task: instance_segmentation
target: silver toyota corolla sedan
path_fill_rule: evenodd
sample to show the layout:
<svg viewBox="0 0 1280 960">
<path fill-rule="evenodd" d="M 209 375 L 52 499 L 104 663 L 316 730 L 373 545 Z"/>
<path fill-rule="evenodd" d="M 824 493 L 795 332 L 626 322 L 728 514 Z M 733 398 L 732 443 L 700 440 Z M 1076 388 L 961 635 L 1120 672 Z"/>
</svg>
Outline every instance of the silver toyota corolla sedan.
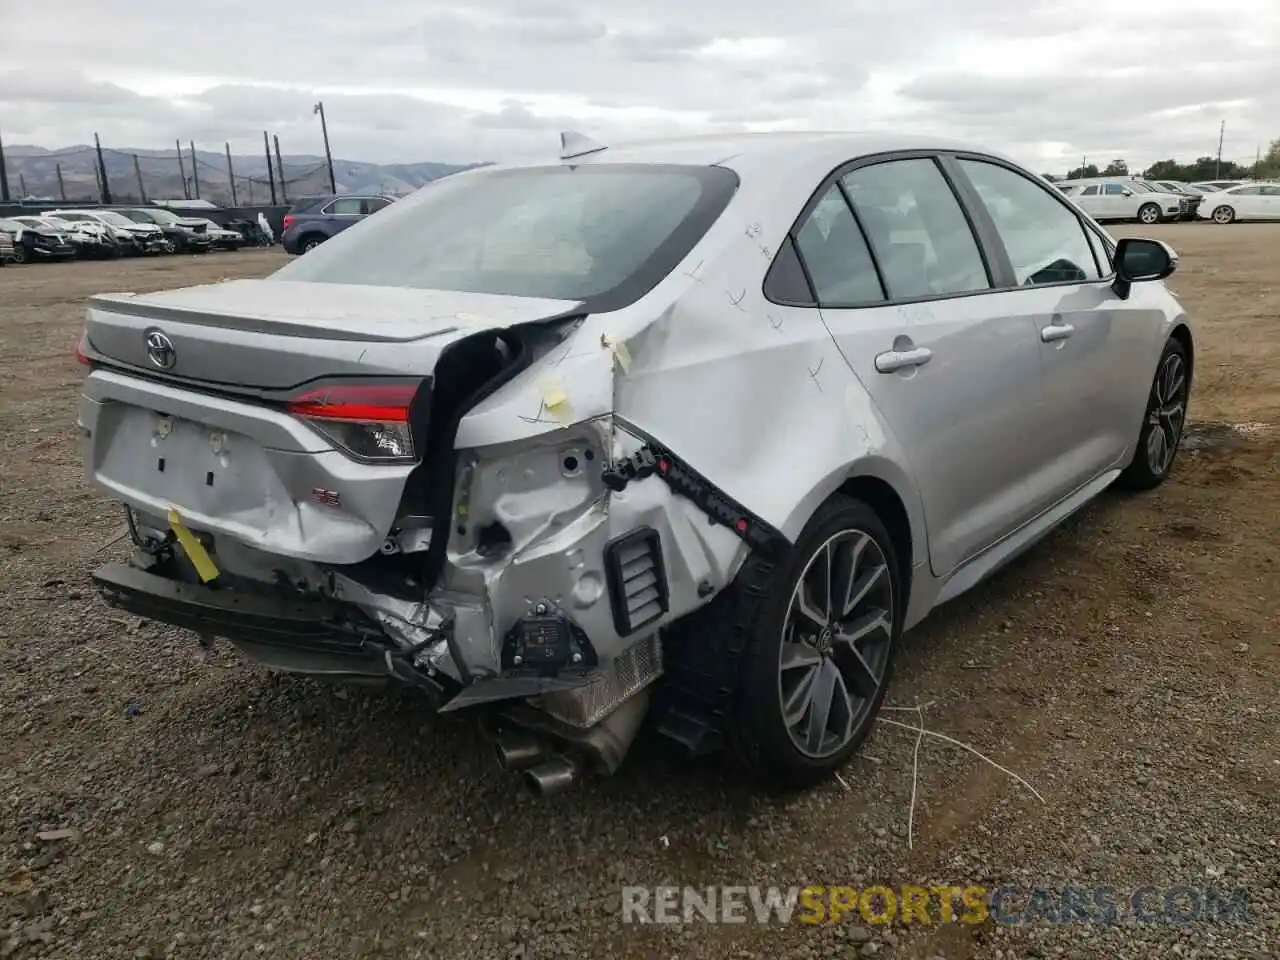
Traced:
<svg viewBox="0 0 1280 960">
<path fill-rule="evenodd" d="M 696 752 L 728 746 L 762 782 L 796 788 L 832 775 L 860 744 L 884 699 L 900 634 L 1037 541 L 1108 486 L 1153 489 L 1168 476 L 1182 433 L 1193 370 L 1193 335 L 1180 303 L 1161 281 L 1175 270 L 1175 253 L 1159 241 L 1112 238 L 1045 181 L 1005 158 L 970 145 L 883 135 L 792 133 L 679 139 L 608 148 L 568 133 L 558 162 L 471 170 L 434 183 L 264 278 L 93 299 L 78 357 L 88 370 L 78 411 L 90 481 L 123 504 L 136 552 L 94 574 L 110 604 L 235 645 L 272 668 L 345 677 L 390 677 L 424 690 L 424 709 L 477 712 L 496 735 L 500 761 L 544 794 L 618 767 L 644 719 Z"/>
</svg>

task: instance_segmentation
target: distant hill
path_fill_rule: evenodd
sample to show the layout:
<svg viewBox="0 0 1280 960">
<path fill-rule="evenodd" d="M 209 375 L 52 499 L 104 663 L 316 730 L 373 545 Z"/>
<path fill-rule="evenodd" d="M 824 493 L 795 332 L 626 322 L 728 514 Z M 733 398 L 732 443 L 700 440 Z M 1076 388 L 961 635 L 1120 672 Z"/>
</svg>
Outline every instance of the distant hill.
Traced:
<svg viewBox="0 0 1280 960">
<path fill-rule="evenodd" d="M 33 145 L 4 145 L 11 197 L 15 200 L 26 197 L 73 201 L 88 201 L 100 199 L 95 148 L 90 145 L 78 145 L 51 150 Z M 189 149 L 183 148 L 181 174 L 175 150 L 103 149 L 103 159 L 113 200 L 120 203 L 140 201 L 139 172 L 147 199 L 172 199 L 195 195 Z M 381 193 L 401 196 L 437 178 L 482 164 L 455 165 L 428 161 L 402 164 L 380 164 L 334 158 L 334 170 L 338 193 Z M 323 155 L 283 155 L 285 194 L 290 197 L 330 192 L 328 174 Z M 269 202 L 271 194 L 266 161 L 263 155 L 232 155 L 231 164 L 235 178 L 235 200 L 241 204 Z M 200 197 L 222 205 L 231 205 L 233 200 L 226 155 L 218 152 L 196 150 L 196 174 Z M 281 200 L 281 187 L 276 183 L 277 201 Z M 273 160 L 271 176 L 278 174 Z"/>
</svg>

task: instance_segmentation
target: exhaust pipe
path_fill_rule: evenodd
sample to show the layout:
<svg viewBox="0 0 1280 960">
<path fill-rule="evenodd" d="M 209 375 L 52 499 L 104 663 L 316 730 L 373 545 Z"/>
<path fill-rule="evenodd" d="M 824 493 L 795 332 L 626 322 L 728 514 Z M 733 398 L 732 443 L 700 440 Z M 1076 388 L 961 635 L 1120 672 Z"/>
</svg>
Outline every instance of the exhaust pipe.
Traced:
<svg viewBox="0 0 1280 960">
<path fill-rule="evenodd" d="M 506 729 L 499 731 L 496 739 L 495 746 L 498 761 L 501 768 L 508 771 L 521 771 L 534 766 L 545 758 L 546 751 L 542 743 L 529 731 Z"/>
<path fill-rule="evenodd" d="M 575 785 L 581 774 L 581 766 L 567 755 L 557 755 L 525 771 L 523 776 L 526 787 L 536 796 L 545 798 L 565 792 Z"/>
</svg>

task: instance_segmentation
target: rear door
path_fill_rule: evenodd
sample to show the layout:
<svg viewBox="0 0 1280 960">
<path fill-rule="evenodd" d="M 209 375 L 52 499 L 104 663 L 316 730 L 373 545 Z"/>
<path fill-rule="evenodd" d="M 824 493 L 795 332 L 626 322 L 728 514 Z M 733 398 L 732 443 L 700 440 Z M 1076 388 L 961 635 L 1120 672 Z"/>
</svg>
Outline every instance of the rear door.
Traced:
<svg viewBox="0 0 1280 960">
<path fill-rule="evenodd" d="M 1109 181 L 1101 185 L 1102 205 L 1107 219 L 1122 220 L 1134 219 L 1137 215 L 1137 211 L 1140 204 L 1140 196 L 1118 181 Z"/>
<path fill-rule="evenodd" d="M 911 154 L 856 164 L 824 185 L 794 233 L 816 295 L 821 313 L 844 358 L 873 399 L 910 463 L 926 516 L 931 564 L 936 574 L 946 574 L 1031 518 L 1026 480 L 1033 467 L 1024 438 L 1037 427 L 1033 409 L 1040 390 L 1038 339 L 1030 316 L 1009 316 L 988 293 L 993 283 L 975 235 L 935 155 Z"/>
<path fill-rule="evenodd" d="M 1096 219 L 1106 219 L 1106 199 L 1102 194 L 1100 184 L 1086 184 L 1072 198 L 1081 209 Z"/>
<path fill-rule="evenodd" d="M 1136 301 L 1120 301 L 1106 278 L 1112 273 L 1103 243 L 1090 243 L 1089 228 L 1073 209 L 1053 192 L 1020 172 L 986 157 L 957 157 L 958 172 L 972 187 L 992 220 L 1016 288 L 1000 295 L 1004 308 L 1030 321 L 1036 331 L 1038 362 L 1043 374 L 1043 391 L 1035 403 L 1037 425 L 1023 439 L 1035 463 L 1027 485 L 1037 512 L 1047 509 L 1116 464 L 1136 436 L 1139 424 L 1133 420 L 1134 394 L 1146 392 L 1154 315 L 1146 315 Z"/>
<path fill-rule="evenodd" d="M 1262 185 L 1249 185 L 1230 189 L 1224 192 L 1224 199 L 1228 199 L 1234 207 L 1237 219 L 1248 220 L 1264 218 L 1265 199 L 1262 195 Z"/>
<path fill-rule="evenodd" d="M 1260 188 L 1260 215 L 1269 220 L 1280 220 L 1280 185 L 1264 184 Z"/>
<path fill-rule="evenodd" d="M 329 227 L 331 235 L 340 232 L 364 217 L 363 207 L 364 199 L 357 197 L 340 197 L 330 202 L 324 209 L 325 220 Z"/>
</svg>

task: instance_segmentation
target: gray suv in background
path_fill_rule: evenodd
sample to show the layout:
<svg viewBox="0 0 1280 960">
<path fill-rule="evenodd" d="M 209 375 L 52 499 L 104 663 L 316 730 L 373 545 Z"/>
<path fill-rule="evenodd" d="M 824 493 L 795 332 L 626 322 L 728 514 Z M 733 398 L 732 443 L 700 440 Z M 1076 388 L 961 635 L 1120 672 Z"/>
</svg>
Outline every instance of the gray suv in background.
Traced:
<svg viewBox="0 0 1280 960">
<path fill-rule="evenodd" d="M 287 253 L 294 254 L 304 253 L 355 223 L 390 204 L 391 198 L 380 196 L 328 195 L 300 198 L 283 218 L 281 241 Z"/>
</svg>

